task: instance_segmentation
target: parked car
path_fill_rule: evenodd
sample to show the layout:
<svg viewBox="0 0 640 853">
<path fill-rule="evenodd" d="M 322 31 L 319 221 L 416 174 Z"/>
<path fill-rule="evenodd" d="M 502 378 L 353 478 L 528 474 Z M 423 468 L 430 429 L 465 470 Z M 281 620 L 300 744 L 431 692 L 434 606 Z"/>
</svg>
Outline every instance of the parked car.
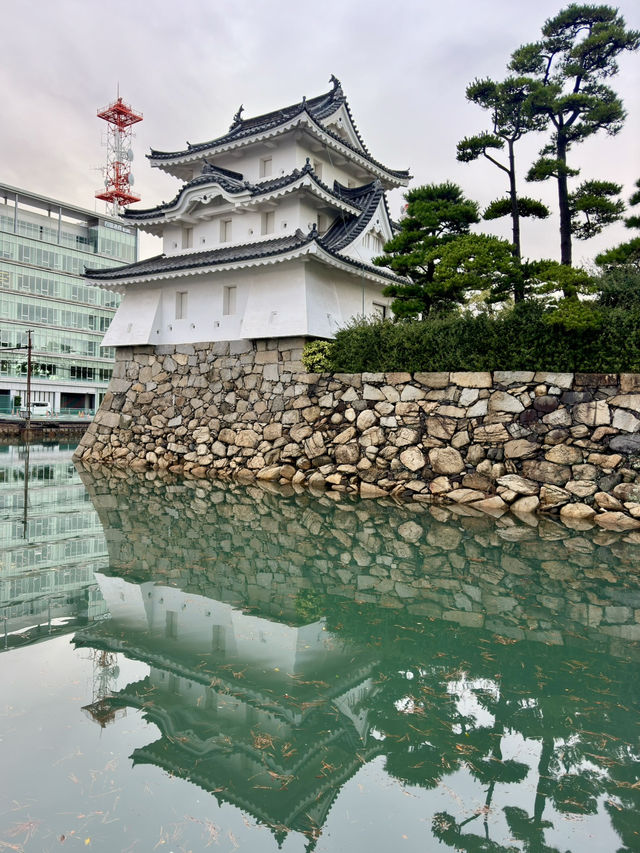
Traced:
<svg viewBox="0 0 640 853">
<path fill-rule="evenodd" d="M 53 414 L 53 410 L 51 402 L 41 401 L 33 401 L 30 406 L 30 412 L 31 416 L 44 416 Z"/>
</svg>

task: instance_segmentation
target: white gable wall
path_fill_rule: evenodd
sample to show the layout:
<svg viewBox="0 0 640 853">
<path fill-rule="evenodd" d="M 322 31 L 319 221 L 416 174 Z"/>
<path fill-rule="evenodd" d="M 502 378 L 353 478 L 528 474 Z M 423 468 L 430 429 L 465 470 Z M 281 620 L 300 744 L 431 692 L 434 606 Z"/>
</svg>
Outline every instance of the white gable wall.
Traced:
<svg viewBox="0 0 640 853">
<path fill-rule="evenodd" d="M 307 319 L 308 335 L 330 338 L 353 318 L 359 316 L 371 317 L 381 313 L 379 306 L 386 306 L 388 316 L 391 299 L 382 296 L 383 285 L 379 285 L 363 276 L 330 269 L 318 263 L 310 263 L 306 270 Z"/>
<path fill-rule="evenodd" d="M 344 255 L 371 265 L 372 258 L 383 254 L 383 245 L 391 239 L 393 234 L 386 208 L 382 199 L 381 199 L 375 212 L 365 229 L 352 244 L 341 251 Z M 372 240 L 368 235 L 378 239 Z"/>
</svg>

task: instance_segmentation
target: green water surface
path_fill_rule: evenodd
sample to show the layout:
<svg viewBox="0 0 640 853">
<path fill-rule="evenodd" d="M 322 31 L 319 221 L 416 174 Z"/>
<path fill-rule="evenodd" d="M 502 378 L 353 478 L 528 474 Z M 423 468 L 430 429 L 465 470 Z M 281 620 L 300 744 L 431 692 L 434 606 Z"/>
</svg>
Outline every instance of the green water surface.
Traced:
<svg viewBox="0 0 640 853">
<path fill-rule="evenodd" d="M 471 511 L 398 505 L 95 468 L 75 470 L 69 446 L 14 446 L 0 452 L 0 850 L 189 851 L 407 851 L 532 851 L 598 853 L 640 850 L 640 783 L 639 778 L 640 540 L 636 535 L 568 528 L 551 519 L 489 518 Z"/>
</svg>

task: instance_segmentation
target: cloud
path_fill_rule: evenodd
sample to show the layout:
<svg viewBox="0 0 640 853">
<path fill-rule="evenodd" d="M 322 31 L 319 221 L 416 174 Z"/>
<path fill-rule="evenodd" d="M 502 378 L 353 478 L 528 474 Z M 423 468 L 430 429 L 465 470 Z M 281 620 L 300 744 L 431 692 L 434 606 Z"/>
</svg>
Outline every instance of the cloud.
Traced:
<svg viewBox="0 0 640 853">
<path fill-rule="evenodd" d="M 92 208 L 106 152 L 99 145 L 103 128 L 95 112 L 115 97 L 117 85 L 125 100 L 144 113 L 144 121 L 136 127 L 134 172 L 145 207 L 174 196 L 179 183 L 149 167 L 144 155 L 151 147 L 171 151 L 224 133 L 241 102 L 249 115 L 258 114 L 327 90 L 330 72 L 341 78 L 357 123 L 374 155 L 393 168 L 411 168 L 416 184 L 451 179 L 484 205 L 504 191 L 499 173 L 488 163 L 459 164 L 454 157 L 457 140 L 486 126 L 482 111 L 464 101 L 465 86 L 477 76 L 503 76 L 510 52 L 522 43 L 536 38 L 543 22 L 563 6 L 547 0 L 532 4 L 523 0 L 460 0 L 447 4 L 410 0 L 395 6 L 381 0 L 326 0 L 321 4 L 303 4 L 289 0 L 238 0 L 230 5 L 204 0 L 153 0 L 112 0 L 108 5 L 81 0 L 26 0 L 3 9 L 4 40 L 0 84 L 3 94 L 3 129 L 0 139 L 1 176 L 5 182 Z M 640 173 L 637 144 L 640 135 L 640 77 L 638 55 L 624 57 L 613 87 L 623 96 L 629 115 L 624 129 L 616 138 L 596 137 L 576 150 L 576 161 L 586 177 L 605 177 L 624 183 L 627 197 Z M 524 225 L 524 251 L 531 256 L 558 255 L 557 221 Z M 576 257 L 592 256 L 603 247 L 628 238 L 628 231 L 616 224 L 595 240 L 576 246 Z M 617 4 L 630 26 L 638 27 L 640 15 L 633 0 Z M 521 172 L 525 171 L 539 144 L 528 139 L 520 151 Z M 525 188 L 529 195 L 539 195 L 556 207 L 552 184 Z M 158 251 L 157 243 L 143 240 L 143 250 Z M 392 212 L 399 208 L 400 195 L 391 196 Z"/>
</svg>

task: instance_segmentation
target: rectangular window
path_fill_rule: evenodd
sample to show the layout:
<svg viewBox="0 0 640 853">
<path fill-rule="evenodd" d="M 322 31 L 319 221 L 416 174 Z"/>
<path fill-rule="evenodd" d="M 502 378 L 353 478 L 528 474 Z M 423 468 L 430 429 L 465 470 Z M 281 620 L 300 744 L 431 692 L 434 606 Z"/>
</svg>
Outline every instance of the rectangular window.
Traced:
<svg viewBox="0 0 640 853">
<path fill-rule="evenodd" d="M 192 248 L 193 244 L 193 227 L 186 227 L 182 229 L 182 249 Z"/>
<path fill-rule="evenodd" d="M 322 179 L 322 174 L 323 166 L 322 162 L 318 161 L 319 160 L 314 160 L 312 166 L 313 164 L 313 169 L 319 179 Z"/>
<path fill-rule="evenodd" d="M 220 223 L 220 242 L 227 242 L 231 240 L 232 226 L 232 220 L 229 218 L 225 219 L 222 219 Z"/>
<path fill-rule="evenodd" d="M 261 159 L 259 169 L 259 177 L 263 178 L 271 176 L 272 172 L 272 157 L 268 156 Z"/>
<path fill-rule="evenodd" d="M 211 649 L 215 652 L 226 652 L 226 646 L 225 627 L 220 625 L 212 625 L 212 644 Z"/>
<path fill-rule="evenodd" d="M 373 305 L 373 315 L 381 319 L 385 319 L 387 316 L 387 306 L 383 304 L 374 302 Z"/>
<path fill-rule="evenodd" d="M 168 638 L 177 639 L 178 635 L 178 613 L 174 611 L 166 611 L 166 617 L 165 634 Z"/>
<path fill-rule="evenodd" d="M 237 286 L 225 286 L 223 289 L 223 315 L 232 315 L 236 313 L 236 304 Z"/>
<path fill-rule="evenodd" d="M 275 227 L 275 211 L 269 211 L 262 214 L 261 223 L 261 231 L 262 235 L 274 233 Z"/>
<path fill-rule="evenodd" d="M 328 218 L 322 214 L 318 214 L 317 221 L 317 228 L 320 235 L 323 235 L 328 229 Z"/>
<path fill-rule="evenodd" d="M 175 320 L 186 319 L 187 315 L 187 304 L 188 292 L 184 291 L 176 292 L 176 301 Z"/>
</svg>

